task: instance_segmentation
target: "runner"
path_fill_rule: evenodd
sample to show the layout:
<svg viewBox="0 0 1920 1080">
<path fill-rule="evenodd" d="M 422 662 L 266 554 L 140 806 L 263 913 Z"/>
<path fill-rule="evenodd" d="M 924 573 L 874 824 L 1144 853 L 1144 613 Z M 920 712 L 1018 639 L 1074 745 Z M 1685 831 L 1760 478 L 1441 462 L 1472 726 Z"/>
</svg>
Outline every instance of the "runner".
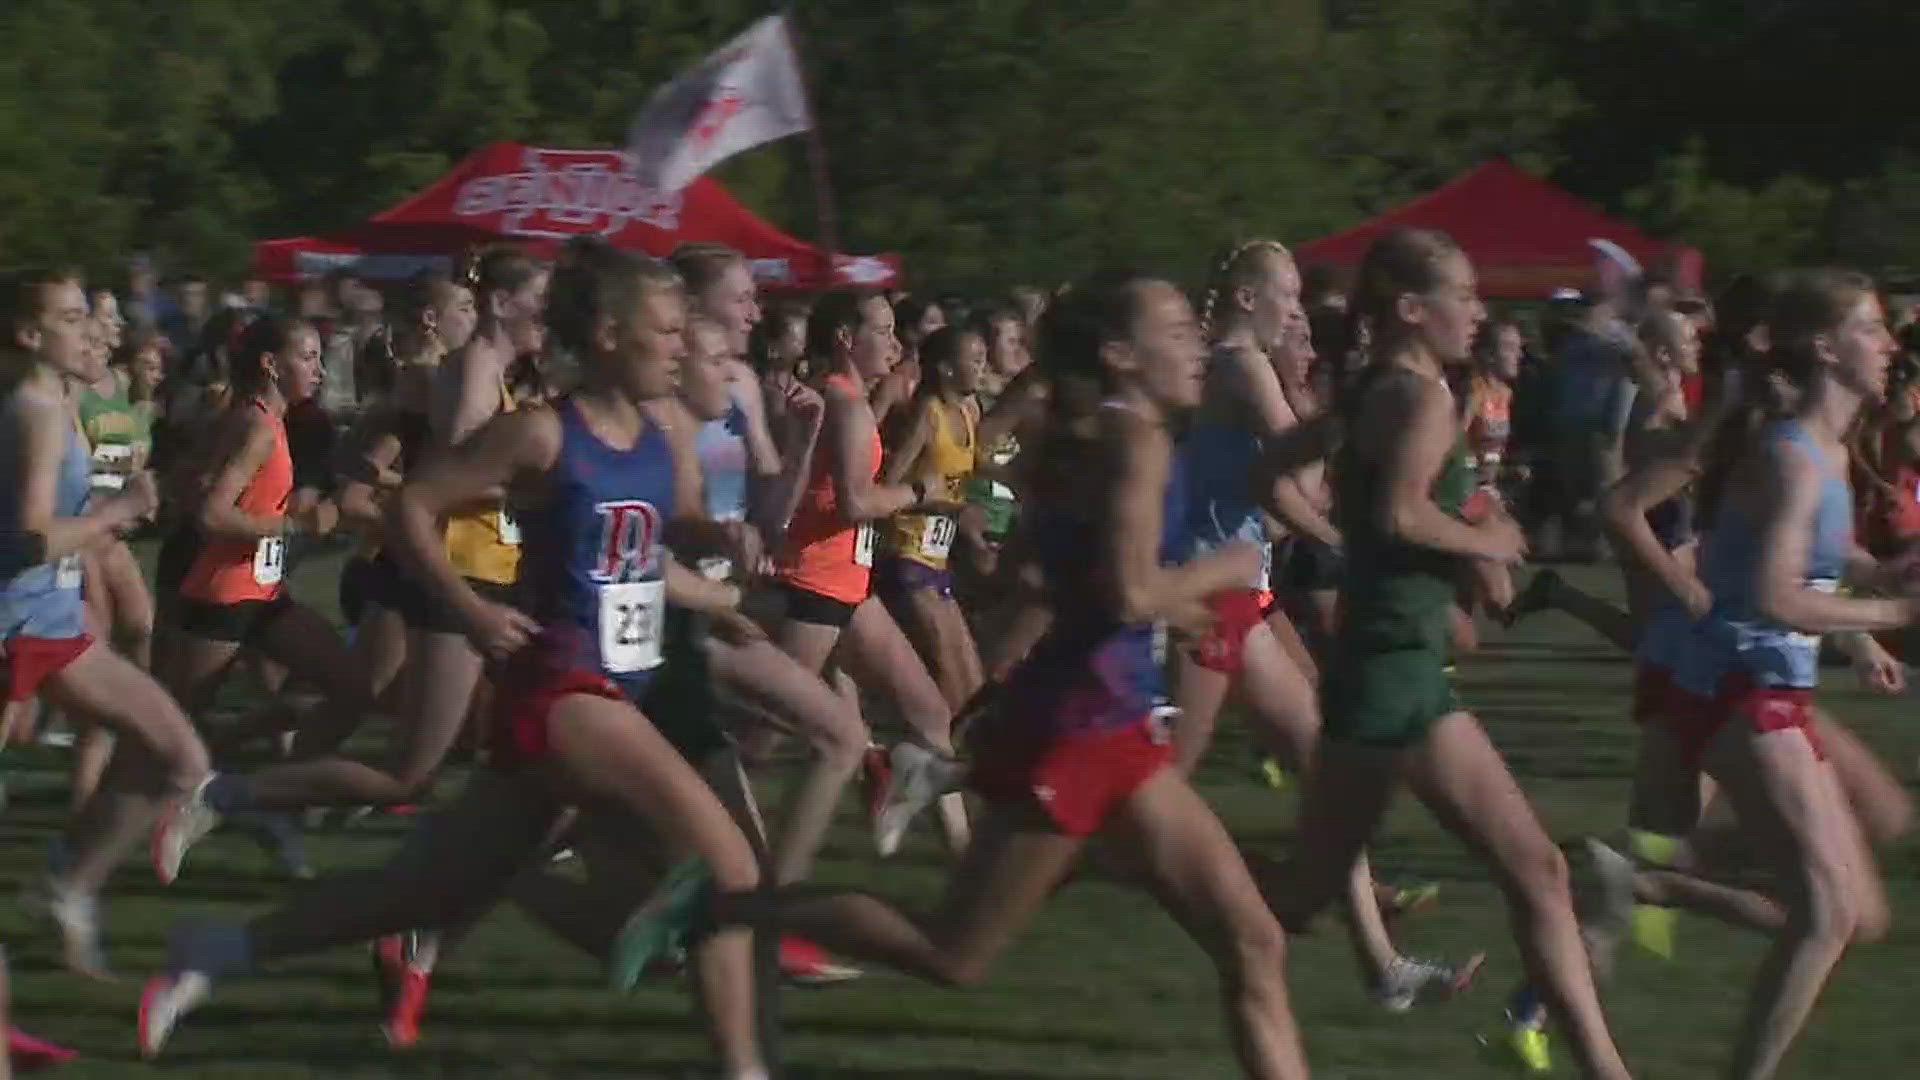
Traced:
<svg viewBox="0 0 1920 1080">
<path fill-rule="evenodd" d="M 1001 708 L 980 717 L 972 731 L 973 785 L 989 807 L 978 837 L 952 875 L 938 917 L 915 921 L 865 893 L 785 898 L 779 911 L 786 923 L 847 954 L 883 962 L 943 986 L 974 986 L 1068 876 L 1089 837 L 1099 833 L 1123 846 L 1144 869 L 1155 895 L 1207 951 L 1220 973 L 1233 1049 L 1245 1075 L 1275 1080 L 1308 1075 L 1282 975 L 1287 944 L 1227 834 L 1171 763 L 1159 652 L 1167 622 L 1202 618 L 1202 598 L 1250 575 L 1260 563 L 1254 547 L 1240 544 L 1184 563 L 1181 477 L 1166 425 L 1200 400 L 1203 350 L 1192 309 L 1176 288 L 1161 280 L 1127 277 L 1089 282 L 1058 302 L 1043 327 L 1045 361 L 1059 379 L 1094 379 L 1106 401 L 1083 403 L 1064 393 L 1055 431 L 1041 449 L 1028 532 L 1044 562 L 1057 621 L 1049 636 L 1014 674 Z"/>
<path fill-rule="evenodd" d="M 146 672 L 84 632 L 81 557 L 156 510 L 156 490 L 150 473 L 131 473 L 119 491 L 91 498 L 89 456 L 72 403 L 78 385 L 90 376 L 85 298 L 75 275 L 57 272 L 19 274 L 0 282 L 0 323 L 8 386 L 0 426 L 6 493 L 0 500 L 0 536 L 12 538 L 0 548 L 0 664 L 8 703 L 24 703 L 38 693 L 81 723 L 97 725 L 121 739 L 94 796 L 74 815 L 63 840 L 59 862 L 29 893 L 48 910 L 62 936 L 65 964 L 74 971 L 99 976 L 107 969 L 100 947 L 96 896 L 115 867 L 137 845 L 161 806 L 206 782 L 208 757 L 185 714 Z"/>
<path fill-rule="evenodd" d="M 1765 425 L 1729 424 L 1701 482 L 1701 504 L 1713 524 L 1700 558 L 1700 578 L 1712 598 L 1712 611 L 1697 628 L 1676 683 L 1714 705 L 1688 725 L 1676 713 L 1664 716 L 1677 751 L 1720 781 L 1748 835 L 1776 862 L 1787 918 L 1758 977 L 1728 1075 L 1755 1079 L 1773 1076 L 1849 942 L 1884 935 L 1890 915 L 1869 843 L 1818 740 L 1810 697 L 1818 675 L 1819 633 L 1894 629 L 1920 618 L 1920 605 L 1911 599 L 1864 599 L 1835 595 L 1840 581 L 1906 589 L 1905 566 L 1882 569 L 1854 545 L 1845 435 L 1863 403 L 1881 398 L 1894 345 L 1872 282 L 1860 275 L 1829 272 L 1794 276 L 1775 292 L 1770 306 L 1768 366 L 1746 385 L 1751 416 Z M 1768 409 L 1767 396 L 1781 383 L 1791 389 L 1787 409 Z"/>
<path fill-rule="evenodd" d="M 869 595 L 875 527 L 892 514 L 912 509 L 952 512 L 925 480 L 891 485 L 876 482 L 883 465 L 881 439 L 866 394 L 890 370 L 897 346 L 891 312 L 880 294 L 842 291 L 820 298 L 808 322 L 809 351 L 823 370 L 826 415 L 804 493 L 774 563 L 787 606 L 774 640 L 809 671 L 825 672 L 830 660 L 845 668 L 862 688 L 888 699 L 911 728 L 912 738 L 891 748 L 889 771 L 872 803 L 876 843 L 882 856 L 894 853 L 910 818 L 929 802 L 939 796 L 942 828 L 951 849 L 958 851 L 966 846 L 965 812 L 957 793 L 941 797 L 958 774 L 951 742 L 952 709 L 883 604 Z"/>
<path fill-rule="evenodd" d="M 729 894 L 755 890 L 760 882 L 750 845 L 705 783 L 633 704 L 662 665 L 661 613 L 668 603 L 729 618 L 738 591 L 687 572 L 662 546 L 662 523 L 691 491 L 691 460 L 678 473 L 668 437 L 648 419 L 643 404 L 671 395 L 681 346 L 683 303 L 678 278 L 664 265 L 597 246 L 575 245 L 558 271 L 551 325 L 560 344 L 581 359 L 585 381 L 577 393 L 555 404 L 495 417 L 463 444 L 425 462 L 394 502 L 392 542 L 438 603 L 457 611 L 496 668 L 501 689 L 489 725 L 490 760 L 459 800 L 425 824 L 394 859 L 378 870 L 329 879 L 301 892 L 279 910 L 246 923 L 185 924 L 177 931 L 171 971 L 150 983 L 141 1005 L 140 1044 L 145 1055 L 157 1055 L 181 1016 L 207 997 L 213 976 L 241 972 L 280 958 L 417 927 L 450 925 L 493 902 L 537 853 L 565 805 L 581 803 L 667 832 L 676 848 L 697 853 Z M 527 523 L 525 612 L 488 599 L 457 566 L 438 525 L 444 514 L 506 489 Z M 726 928 L 698 943 L 691 969 L 729 1080 L 766 1080 L 755 1036 L 748 932 Z"/>
<path fill-rule="evenodd" d="M 1489 861 L 1509 901 L 1528 969 L 1572 1040 L 1579 1065 L 1589 1077 L 1620 1078 L 1628 1075 L 1606 1027 L 1568 895 L 1568 868 L 1476 719 L 1458 705 L 1445 672 L 1451 605 L 1464 561 L 1517 562 L 1525 547 L 1517 527 L 1502 514 L 1469 526 L 1456 517 L 1473 486 L 1445 368 L 1465 363 L 1482 313 L 1471 265 L 1450 238 L 1431 231 L 1398 229 L 1377 238 L 1362 262 L 1351 305 L 1367 336 L 1371 357 L 1351 388 L 1348 435 L 1335 466 L 1338 519 L 1349 553 L 1342 620 L 1321 688 L 1324 734 L 1302 801 L 1290 925 L 1304 925 L 1346 886 L 1351 865 L 1374 832 L 1391 794 L 1403 778 L 1444 824 Z"/>
<path fill-rule="evenodd" d="M 244 647 L 265 657 L 321 692 L 320 708 L 291 717 L 269 714 L 279 728 L 296 729 L 292 755 L 311 759 L 334 751 L 375 707 L 369 682 L 331 622 L 290 595 L 284 580 L 288 539 L 300 533 L 324 535 L 338 519 L 333 502 L 322 499 L 299 511 L 290 504 L 295 482 L 285 420 L 289 407 L 308 399 L 319 387 L 320 336 L 308 324 L 264 315 L 248 327 L 233 355 L 231 376 L 236 401 L 209 437 L 209 449 L 194 471 L 202 480 L 195 525 L 197 547 L 179 585 L 178 624 L 166 676 L 181 702 L 195 713 L 205 712 Z M 154 833 L 154 866 L 163 883 L 175 880 L 186 852 L 227 815 L 265 808 L 284 809 L 304 802 L 255 800 L 246 776 L 219 773 L 164 815 Z"/>
<path fill-rule="evenodd" d="M 1305 327 L 1299 275 L 1290 253 L 1275 241 L 1254 241 L 1237 246 L 1222 259 L 1203 307 L 1215 339 L 1201 404 L 1181 446 L 1192 497 L 1182 510 L 1199 551 L 1243 543 L 1271 551 L 1261 502 L 1338 540 L 1338 534 L 1319 514 L 1295 473 L 1265 486 L 1273 493 L 1256 500 L 1256 470 L 1264 437 L 1280 435 L 1297 423 L 1269 356 Z M 1240 691 L 1260 738 L 1296 774 L 1312 760 L 1321 726 L 1311 677 L 1294 662 L 1262 616 L 1263 597 L 1270 594 L 1267 564 L 1251 577 L 1206 599 L 1212 623 L 1205 633 L 1174 654 L 1175 762 L 1189 777 L 1211 742 L 1215 720 L 1230 690 Z M 1457 966 L 1401 957 L 1391 938 L 1365 855 L 1353 862 L 1344 907 L 1365 986 L 1390 1011 L 1404 1011 L 1429 989 L 1454 994 L 1471 982 L 1483 955 Z"/>
<path fill-rule="evenodd" d="M 957 711 L 969 701 L 982 683 L 981 661 L 968 624 L 955 597 L 949 559 L 960 532 L 963 513 L 908 512 L 896 514 L 888 524 L 886 553 L 876 571 L 880 595 L 933 676 L 950 708 Z M 986 343 L 977 332 L 950 325 L 931 332 L 922 344 L 922 382 L 902 428 L 886 453 L 881 482 L 895 485 L 917 476 L 931 475 L 938 502 L 959 504 L 982 451 L 978 443 L 979 407 L 973 396 L 985 365 Z M 987 538 L 976 529 L 970 543 L 984 547 Z"/>
</svg>

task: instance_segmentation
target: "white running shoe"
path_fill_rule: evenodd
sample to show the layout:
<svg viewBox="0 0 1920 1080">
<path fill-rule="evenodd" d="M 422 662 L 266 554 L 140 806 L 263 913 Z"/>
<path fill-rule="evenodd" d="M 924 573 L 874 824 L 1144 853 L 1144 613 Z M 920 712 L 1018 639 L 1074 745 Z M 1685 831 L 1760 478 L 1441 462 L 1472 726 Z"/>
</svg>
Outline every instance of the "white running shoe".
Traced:
<svg viewBox="0 0 1920 1080">
<path fill-rule="evenodd" d="M 191 847 L 214 830 L 221 821 L 221 815 L 205 802 L 206 789 L 212 779 L 211 775 L 192 792 L 164 811 L 152 834 L 152 861 L 157 878 L 163 884 L 170 884 L 178 877 L 183 859 Z"/>
<path fill-rule="evenodd" d="M 100 940 L 96 898 L 91 895 L 64 888 L 49 878 L 43 878 L 22 888 L 21 902 L 31 910 L 48 917 L 55 925 L 62 939 L 64 963 L 69 970 L 98 979 L 110 978 L 110 974 Z"/>
<path fill-rule="evenodd" d="M 1594 900 L 1597 907 L 1583 923 L 1581 930 L 1596 976 L 1604 979 L 1610 976 L 1619 946 L 1632 929 L 1635 900 L 1633 889 L 1634 865 L 1631 859 L 1596 838 L 1588 837 L 1584 843 L 1599 885 Z"/>
<path fill-rule="evenodd" d="M 1485 953 L 1477 953 L 1462 964 L 1455 964 L 1400 956 L 1390 963 L 1374 995 L 1383 1008 L 1392 1013 L 1406 1013 L 1423 997 L 1437 991 L 1442 998 L 1453 996 L 1468 988 L 1485 960 Z"/>
<path fill-rule="evenodd" d="M 963 772 L 958 762 L 911 741 L 903 741 L 894 745 L 891 751 L 889 776 L 875 821 L 877 850 L 882 857 L 890 857 L 896 852 L 912 820 L 942 795 L 955 788 Z"/>
<path fill-rule="evenodd" d="M 184 971 L 174 974 L 157 976 L 148 983 L 143 992 L 138 1015 L 138 1040 L 141 1057 L 149 1060 L 157 1058 L 175 1026 L 192 1009 L 208 998 L 212 980 L 202 972 Z"/>
</svg>

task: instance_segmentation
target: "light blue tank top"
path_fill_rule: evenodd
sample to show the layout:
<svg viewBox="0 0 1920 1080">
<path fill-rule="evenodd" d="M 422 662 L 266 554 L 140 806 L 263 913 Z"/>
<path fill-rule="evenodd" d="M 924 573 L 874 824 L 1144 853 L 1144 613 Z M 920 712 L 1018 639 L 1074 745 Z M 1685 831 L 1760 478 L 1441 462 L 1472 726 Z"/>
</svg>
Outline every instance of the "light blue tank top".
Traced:
<svg viewBox="0 0 1920 1080">
<path fill-rule="evenodd" d="M 741 521 L 747 517 L 747 479 L 748 457 L 744 437 L 746 418 L 736 405 L 727 416 L 704 423 L 696 436 L 696 450 L 704 478 L 706 509 L 708 516 L 714 521 Z"/>
<path fill-rule="evenodd" d="M 1760 687 L 1813 688 L 1818 680 L 1820 635 L 1796 632 L 1760 615 L 1755 601 L 1760 553 L 1759 532 L 1755 522 L 1732 520 L 1723 511 L 1706 537 L 1700 559 L 1700 577 L 1714 598 L 1714 607 L 1698 629 L 1697 651 L 1681 683 L 1691 690 L 1711 694 L 1729 674 L 1744 674 Z M 1821 474 L 1820 494 L 1804 578 L 1808 586 L 1823 591 L 1836 591 L 1853 545 L 1852 497 L 1847 482 L 1796 419 L 1771 424 L 1763 436 L 1769 441 L 1786 439 L 1811 457 Z"/>
<path fill-rule="evenodd" d="M 51 562 L 34 562 L 33 546 L 20 524 L 20 492 L 17 487 L 22 449 L 17 404 L 11 404 L 0 413 L 0 525 L 0 622 L 0 639 L 24 636 L 54 639 L 75 638 L 83 633 L 81 561 L 76 553 Z M 55 516 L 79 517 L 91 492 L 90 452 L 75 423 L 69 424 L 55 489 Z"/>
</svg>

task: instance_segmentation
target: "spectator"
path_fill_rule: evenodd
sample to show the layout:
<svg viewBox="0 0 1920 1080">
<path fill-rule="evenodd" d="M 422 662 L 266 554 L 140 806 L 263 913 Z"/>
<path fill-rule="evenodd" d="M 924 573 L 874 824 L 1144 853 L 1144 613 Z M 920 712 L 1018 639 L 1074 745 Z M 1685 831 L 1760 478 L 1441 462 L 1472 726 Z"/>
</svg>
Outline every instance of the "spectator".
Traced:
<svg viewBox="0 0 1920 1080">
<path fill-rule="evenodd" d="M 175 355 L 188 355 L 199 345 L 202 332 L 212 312 L 209 286 L 205 276 L 189 272 L 175 282 L 174 308 L 159 318 L 159 328 L 170 343 Z"/>
</svg>

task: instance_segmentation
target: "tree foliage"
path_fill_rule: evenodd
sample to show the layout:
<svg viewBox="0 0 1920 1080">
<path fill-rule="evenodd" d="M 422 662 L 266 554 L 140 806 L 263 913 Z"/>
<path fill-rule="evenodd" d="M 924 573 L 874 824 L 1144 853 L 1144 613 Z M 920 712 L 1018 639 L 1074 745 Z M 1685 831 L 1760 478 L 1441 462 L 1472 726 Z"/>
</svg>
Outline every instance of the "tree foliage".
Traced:
<svg viewBox="0 0 1920 1080">
<path fill-rule="evenodd" d="M 1251 234 L 1298 240 L 1346 226 L 1500 153 L 1636 217 L 1655 232 L 1693 238 L 1715 263 L 1766 264 L 1823 254 L 1920 265 L 1920 158 L 1914 121 L 1871 108 L 1904 90 L 1897 51 L 1872 45 L 1920 24 L 1920 7 L 1862 0 L 1866 17 L 1838 19 L 1815 0 L 897 0 L 813 0 L 796 10 L 846 247 L 901 251 L 918 277 L 963 287 L 1062 277 L 1096 263 L 1132 262 L 1197 277 L 1211 249 Z M 8 0 L 0 9 L 0 261 L 68 259 L 109 271 L 131 250 L 154 249 L 168 265 L 237 271 L 253 238 L 343 227 L 406 196 L 483 142 L 508 138 L 559 145 L 614 145 L 650 90 L 767 11 L 765 0 Z M 813 232 L 813 188 L 797 139 L 729 161 L 720 174 L 750 205 L 801 234 Z"/>
</svg>

